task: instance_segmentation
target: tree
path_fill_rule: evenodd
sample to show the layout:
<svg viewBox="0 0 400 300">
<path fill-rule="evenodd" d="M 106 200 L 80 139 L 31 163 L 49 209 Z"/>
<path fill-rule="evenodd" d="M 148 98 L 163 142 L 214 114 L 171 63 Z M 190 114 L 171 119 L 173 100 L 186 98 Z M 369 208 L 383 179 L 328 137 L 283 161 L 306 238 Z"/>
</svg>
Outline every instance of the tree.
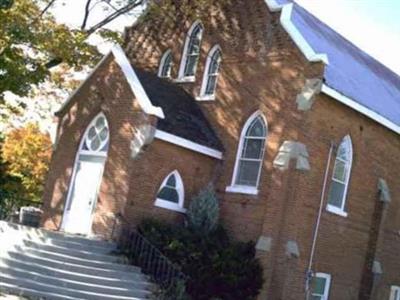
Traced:
<svg viewBox="0 0 400 300">
<path fill-rule="evenodd" d="M 28 124 L 27 127 L 15 129 L 9 132 L 6 137 L 2 149 L 1 157 L 5 167 L 5 173 L 12 178 L 17 178 L 21 184 L 19 196 L 24 200 L 29 201 L 40 201 L 42 195 L 45 177 L 47 173 L 49 166 L 51 154 L 51 141 L 49 136 L 41 132 L 36 124 Z"/>
</svg>

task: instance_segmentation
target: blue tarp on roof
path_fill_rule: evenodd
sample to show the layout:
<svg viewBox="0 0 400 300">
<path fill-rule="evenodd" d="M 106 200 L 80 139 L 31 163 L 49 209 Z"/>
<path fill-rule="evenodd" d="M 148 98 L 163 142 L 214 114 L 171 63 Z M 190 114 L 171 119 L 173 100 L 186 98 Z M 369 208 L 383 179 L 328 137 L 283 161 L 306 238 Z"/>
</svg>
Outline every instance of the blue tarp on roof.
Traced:
<svg viewBox="0 0 400 300">
<path fill-rule="evenodd" d="M 400 77 L 389 69 L 367 54 L 330 28 L 304 9 L 298 5 L 294 4 L 291 18 L 292 22 L 301 33 L 316 53 L 325 53 L 328 55 L 329 63 L 325 68 L 324 80 L 327 85 L 332 88 L 391 121 L 400 126 Z"/>
<path fill-rule="evenodd" d="M 291 16 L 291 21 L 303 36 L 316 53 L 327 54 L 330 63 L 325 67 L 324 79 L 326 85 L 363 106 L 377 113 L 400 127 L 400 77 L 395 73 L 354 45 L 303 8 L 297 4 L 293 4 L 293 8 Z M 289 0 L 275 0 L 279 4 L 287 4 L 294 1 Z"/>
</svg>

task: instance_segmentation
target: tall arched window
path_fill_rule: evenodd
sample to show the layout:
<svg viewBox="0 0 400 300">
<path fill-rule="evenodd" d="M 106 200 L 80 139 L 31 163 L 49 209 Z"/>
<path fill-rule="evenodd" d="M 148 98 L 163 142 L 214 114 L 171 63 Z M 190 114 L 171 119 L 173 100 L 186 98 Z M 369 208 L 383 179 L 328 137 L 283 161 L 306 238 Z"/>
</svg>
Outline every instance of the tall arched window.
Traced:
<svg viewBox="0 0 400 300">
<path fill-rule="evenodd" d="M 219 72 L 222 56 L 222 54 L 219 46 L 215 45 L 210 51 L 208 55 L 204 73 L 203 80 L 201 88 L 199 100 L 214 100 L 217 83 Z"/>
<path fill-rule="evenodd" d="M 179 79 L 188 79 L 192 80 L 194 79 L 200 54 L 201 42 L 203 31 L 203 26 L 200 21 L 196 21 L 191 27 L 188 32 L 184 48 L 183 55 L 179 72 Z"/>
<path fill-rule="evenodd" d="M 161 185 L 156 197 L 155 206 L 173 210 L 181 212 L 185 212 L 184 203 L 184 188 L 182 180 L 179 173 L 176 169 L 166 177 Z"/>
<path fill-rule="evenodd" d="M 171 50 L 167 50 L 163 55 L 160 61 L 158 76 L 164 78 L 168 78 L 171 76 L 172 62 L 172 55 Z"/>
<path fill-rule="evenodd" d="M 352 163 L 353 152 L 351 139 L 349 135 L 346 135 L 342 140 L 338 148 L 334 166 L 332 178 L 330 188 L 328 195 L 328 199 L 327 210 L 345 216 L 348 214 L 345 211 L 345 203 L 351 171 Z"/>
<path fill-rule="evenodd" d="M 265 143 L 268 133 L 266 120 L 260 111 L 258 111 L 249 118 L 245 124 L 241 134 L 235 166 L 231 186 L 227 187 L 227 191 L 254 194 L 258 194 L 258 187 L 262 166 L 264 155 Z"/>
</svg>

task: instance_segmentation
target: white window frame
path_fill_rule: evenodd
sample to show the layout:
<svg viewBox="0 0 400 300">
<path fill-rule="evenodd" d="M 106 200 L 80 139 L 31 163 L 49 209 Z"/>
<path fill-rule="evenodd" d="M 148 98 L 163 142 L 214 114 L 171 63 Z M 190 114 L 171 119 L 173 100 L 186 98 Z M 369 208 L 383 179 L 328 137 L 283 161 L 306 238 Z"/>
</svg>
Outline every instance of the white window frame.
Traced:
<svg viewBox="0 0 400 300">
<path fill-rule="evenodd" d="M 340 146 L 345 143 L 346 147 L 348 147 L 349 157 L 349 161 L 347 162 L 340 158 L 336 154 L 335 160 L 334 167 L 331 179 L 331 183 L 333 181 L 344 184 L 344 191 L 341 203 L 343 204 L 339 207 L 327 203 L 326 210 L 330 212 L 344 217 L 348 217 L 348 213 L 345 211 L 345 207 L 348 189 L 349 184 L 351 175 L 352 164 L 353 158 L 353 148 L 352 141 L 350 135 L 346 135 L 341 141 Z M 345 163 L 346 173 L 346 177 L 344 181 L 341 181 L 335 178 L 334 178 L 336 163 L 337 159 L 338 160 Z"/>
<path fill-rule="evenodd" d="M 210 67 L 213 59 L 214 54 L 218 51 L 221 53 L 221 57 L 222 57 L 222 53 L 221 49 L 219 45 L 214 45 L 209 52 L 207 56 L 206 64 L 203 76 L 202 83 L 200 91 L 200 95 L 196 98 L 196 100 L 203 101 L 210 101 L 215 100 L 216 86 L 217 88 L 220 67 L 219 65 L 218 72 L 213 74 L 209 74 Z M 209 81 L 210 75 L 216 76 L 215 89 L 214 88 L 213 94 L 207 95 L 206 92 L 207 86 Z"/>
<path fill-rule="evenodd" d="M 268 124 L 267 120 L 262 112 L 258 110 L 251 115 L 247 120 L 242 129 L 239 142 L 235 163 L 233 174 L 230 186 L 226 186 L 226 192 L 238 193 L 245 194 L 253 195 L 257 195 L 259 191 L 258 188 L 261 175 L 262 169 L 265 153 L 265 149 L 267 144 L 268 134 Z M 244 144 L 245 139 L 248 128 L 254 119 L 261 116 L 264 121 L 266 128 L 266 133 L 264 146 L 260 165 L 258 175 L 256 186 L 251 186 L 239 185 L 235 183 L 236 181 L 237 174 L 239 170 L 239 166 Z"/>
<path fill-rule="evenodd" d="M 324 294 L 321 296 L 323 297 L 322 300 L 328 300 L 329 298 L 329 294 L 331 282 L 331 275 L 326 273 L 317 272 L 313 277 L 318 278 L 322 278 L 326 280 L 325 288 L 324 290 Z M 311 294 L 312 296 L 314 295 L 311 290 Z M 320 296 L 319 294 L 318 296 Z"/>
<path fill-rule="evenodd" d="M 192 34 L 194 30 L 197 26 L 201 26 L 202 30 L 201 29 L 200 43 L 201 45 L 202 38 L 204 31 L 204 27 L 201 21 L 197 19 L 191 26 L 186 36 L 186 38 L 183 52 L 177 79 L 174 81 L 179 82 L 194 82 L 195 80 L 195 75 L 193 76 L 185 76 L 185 69 L 187 60 L 188 50 L 189 45 Z M 195 71 L 197 70 L 198 62 L 195 67 Z"/>
<path fill-rule="evenodd" d="M 400 299 L 400 286 L 396 286 L 392 285 L 391 287 L 390 296 L 389 300 L 398 300 Z M 397 299 L 395 298 L 396 292 L 397 294 Z"/>
<path fill-rule="evenodd" d="M 169 75 L 168 73 L 167 76 L 162 76 L 162 72 L 164 68 L 166 60 L 166 59 L 170 54 L 171 56 L 171 67 L 172 69 L 172 53 L 170 49 L 167 49 L 162 56 L 159 64 L 158 77 L 163 78 L 170 78 L 171 76 L 171 68 L 169 71 Z"/>
<path fill-rule="evenodd" d="M 173 203 L 173 202 L 158 198 L 156 198 L 154 205 L 158 207 L 167 209 L 183 213 L 186 213 L 186 209 L 184 207 L 184 187 L 182 179 L 178 171 L 174 169 L 174 171 L 168 174 L 164 179 L 157 192 L 157 197 L 161 190 L 166 184 L 170 176 L 174 175 L 176 180 L 176 190 L 178 194 L 179 202 L 177 203 Z"/>
</svg>

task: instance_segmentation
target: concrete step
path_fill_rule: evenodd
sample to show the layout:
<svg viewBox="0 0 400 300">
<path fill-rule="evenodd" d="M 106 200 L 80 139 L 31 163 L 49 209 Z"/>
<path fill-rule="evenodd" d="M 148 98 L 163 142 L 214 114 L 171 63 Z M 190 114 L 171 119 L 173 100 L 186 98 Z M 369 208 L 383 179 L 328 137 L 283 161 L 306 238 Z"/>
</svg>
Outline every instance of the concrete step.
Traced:
<svg viewBox="0 0 400 300">
<path fill-rule="evenodd" d="M 28 289 L 36 291 L 39 293 L 46 293 L 59 294 L 77 299 L 98 300 L 109 300 L 113 299 L 126 300 L 139 300 L 148 299 L 150 296 L 150 292 L 144 297 L 140 295 L 122 296 L 117 295 L 113 294 L 106 294 L 98 293 L 87 291 L 76 290 L 64 287 L 57 286 L 49 284 L 41 283 L 29 279 L 21 278 L 3 274 L 0 274 L 0 287 L 5 287 L 9 286 L 18 287 L 21 291 L 21 289 Z M 45 299 L 61 299 L 59 298 L 54 298 L 50 297 Z"/>
<path fill-rule="evenodd" d="M 14 278 L 18 278 L 27 280 L 31 280 L 37 283 L 45 284 L 59 287 L 72 289 L 78 291 L 90 292 L 97 294 L 108 294 L 125 297 L 135 296 L 144 298 L 151 293 L 151 286 L 144 287 L 140 288 L 136 287 L 116 287 L 112 285 L 101 285 L 92 283 L 88 283 L 84 281 L 80 281 L 72 280 L 50 276 L 45 275 L 34 272 L 30 272 L 26 270 L 13 268 L 14 269 L 0 267 L 0 276 L 5 276 Z"/>
<path fill-rule="evenodd" d="M 4 283 L 6 282 L 0 282 L 0 290 L 11 294 L 18 295 L 25 298 L 26 297 L 30 299 L 34 299 L 61 300 L 65 299 L 66 300 L 82 300 L 82 298 L 71 297 L 67 295 L 65 295 L 59 292 L 54 293 L 50 292 L 41 291 L 29 288 L 22 287 L 14 284 Z"/>
<path fill-rule="evenodd" d="M 134 266 L 118 264 L 113 265 L 112 264 L 113 268 L 102 267 L 84 266 L 82 265 L 69 263 L 61 261 L 44 258 L 29 254 L 24 254 L 16 252 L 9 252 L 3 255 L 0 260 L 9 259 L 16 260 L 18 261 L 56 269 L 68 271 L 89 275 L 93 275 L 105 277 L 114 277 L 119 276 L 125 278 L 133 273 L 140 273 L 140 268 Z"/>
<path fill-rule="evenodd" d="M 105 262 L 121 262 L 121 256 L 117 256 L 117 252 L 104 254 L 104 253 L 93 252 L 88 250 L 77 250 L 73 248 L 67 248 L 56 246 L 34 242 L 28 241 L 23 241 L 20 249 L 34 249 L 40 251 L 52 252 L 52 253 L 65 256 L 71 257 L 75 257 L 89 260 Z"/>
<path fill-rule="evenodd" d="M 45 266 L 24 262 L 18 260 L 4 259 L 0 259 L 0 267 L 5 268 L 26 270 L 26 271 L 59 278 L 63 278 L 69 280 L 79 281 L 107 286 L 110 285 L 117 287 L 127 288 L 128 287 L 146 288 L 153 285 L 153 284 L 149 282 L 147 276 L 138 272 L 132 272 L 125 274 L 118 273 L 113 276 L 105 277 L 103 276 L 77 273 L 56 268 L 45 267 Z"/>
</svg>

